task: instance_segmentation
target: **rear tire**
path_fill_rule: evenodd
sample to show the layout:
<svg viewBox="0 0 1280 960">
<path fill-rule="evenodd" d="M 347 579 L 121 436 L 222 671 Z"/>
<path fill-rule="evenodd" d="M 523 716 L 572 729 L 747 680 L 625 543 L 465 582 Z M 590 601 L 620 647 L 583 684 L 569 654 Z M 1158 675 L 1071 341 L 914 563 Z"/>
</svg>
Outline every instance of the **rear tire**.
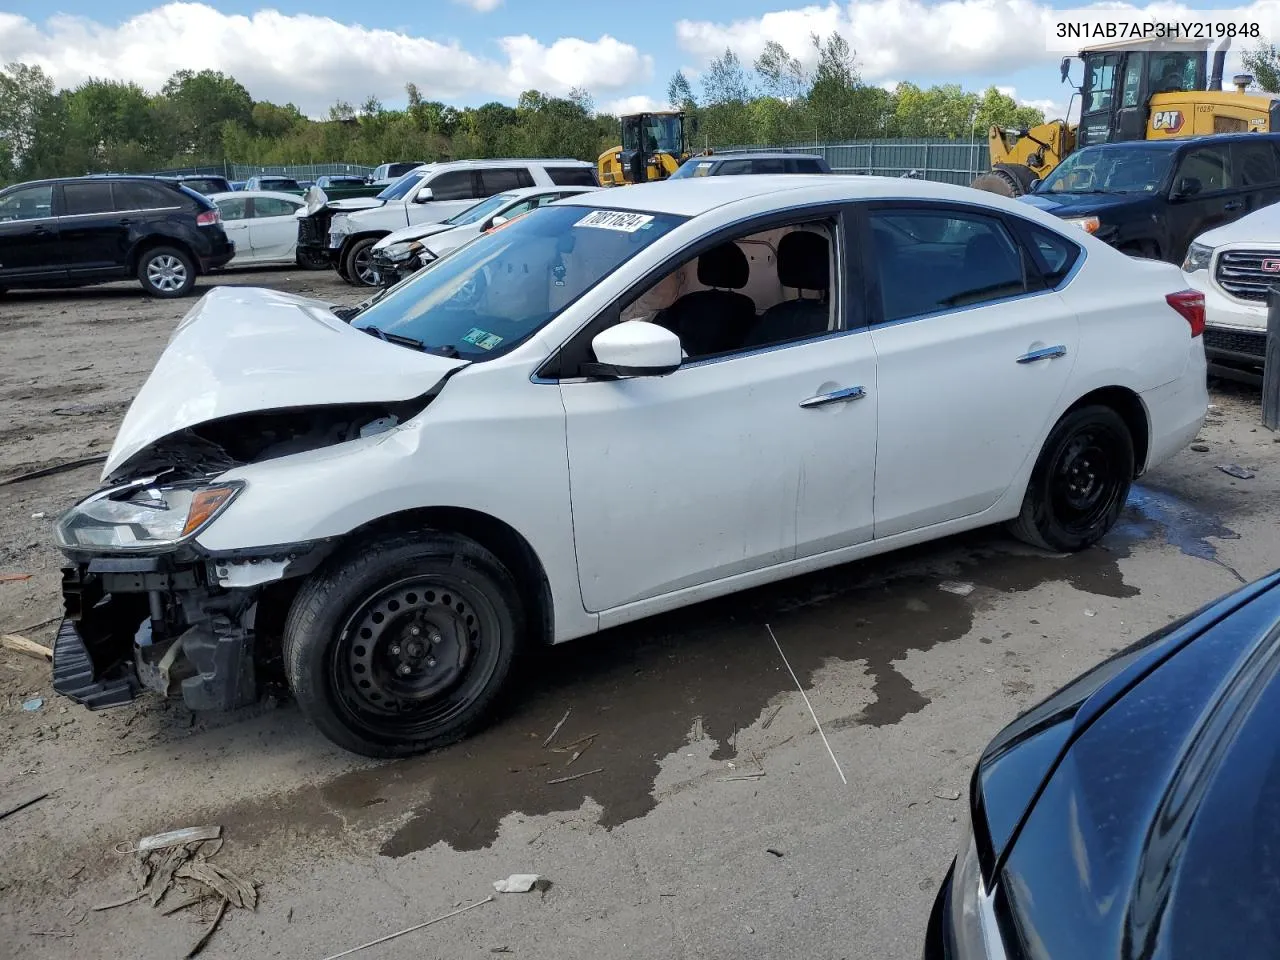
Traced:
<svg viewBox="0 0 1280 960">
<path fill-rule="evenodd" d="M 188 295 L 194 287 L 196 276 L 195 266 L 190 256 L 176 247 L 160 246 L 145 251 L 139 259 L 137 276 L 145 292 L 159 298 L 178 298 Z"/>
<path fill-rule="evenodd" d="M 465 537 L 430 530 L 365 542 L 338 557 L 303 585 L 293 604 L 284 631 L 283 652 L 286 676 L 302 711 L 329 740 L 346 749 L 369 757 L 392 758 L 415 754 L 462 739 L 482 722 L 504 690 L 524 632 L 524 615 L 515 579 L 492 553 Z"/>
<path fill-rule="evenodd" d="M 1010 525 L 1011 534 L 1031 545 L 1057 552 L 1075 552 L 1093 545 L 1110 530 L 1123 510 L 1135 472 L 1133 438 L 1123 419 L 1111 407 L 1092 405 L 1069 411 L 1057 423 L 1047 439 L 1031 475 L 1019 516 Z"/>
<path fill-rule="evenodd" d="M 343 258 L 344 278 L 354 285 L 372 287 L 377 286 L 370 260 L 372 248 L 380 238 L 374 237 L 367 237 L 352 243 Z"/>
</svg>

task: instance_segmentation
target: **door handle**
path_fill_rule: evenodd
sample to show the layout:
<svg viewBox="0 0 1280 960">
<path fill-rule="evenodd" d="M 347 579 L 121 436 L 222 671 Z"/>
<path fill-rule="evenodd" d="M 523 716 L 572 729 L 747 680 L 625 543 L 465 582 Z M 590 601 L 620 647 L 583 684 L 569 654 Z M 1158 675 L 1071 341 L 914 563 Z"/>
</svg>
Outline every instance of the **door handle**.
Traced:
<svg viewBox="0 0 1280 960">
<path fill-rule="evenodd" d="M 863 386 L 854 386 L 837 390 L 826 394 L 816 395 L 801 401 L 799 405 L 803 408 L 814 408 L 834 403 L 847 402 L 857 400 L 867 396 Z"/>
<path fill-rule="evenodd" d="M 1223 209 L 1226 211 L 1233 211 L 1243 209 L 1243 202 L 1239 200 L 1233 200 L 1225 203 Z"/>
<path fill-rule="evenodd" d="M 43 226 L 37 226 L 33 228 L 32 233 L 35 236 L 42 236 L 48 234 L 49 230 Z"/>
<path fill-rule="evenodd" d="M 125 226 L 131 225 L 134 221 L 130 218 L 122 218 L 117 221 L 120 225 Z"/>
<path fill-rule="evenodd" d="M 1062 344 L 1031 351 L 1017 358 L 1016 362 L 1020 364 L 1026 364 L 1048 359 L 1059 358 L 1064 357 L 1067 353 L 1066 347 Z"/>
</svg>

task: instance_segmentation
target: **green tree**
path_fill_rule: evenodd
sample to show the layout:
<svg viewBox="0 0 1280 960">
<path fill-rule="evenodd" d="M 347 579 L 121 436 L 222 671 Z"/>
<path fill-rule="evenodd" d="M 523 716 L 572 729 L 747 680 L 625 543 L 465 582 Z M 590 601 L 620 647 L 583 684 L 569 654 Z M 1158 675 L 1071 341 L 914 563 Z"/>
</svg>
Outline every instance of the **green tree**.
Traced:
<svg viewBox="0 0 1280 960">
<path fill-rule="evenodd" d="M 207 69 L 198 72 L 179 70 L 167 80 L 161 91 L 174 123 L 180 153 L 204 160 L 221 160 L 222 141 L 221 136 L 223 122 L 234 121 L 248 128 L 252 122 L 253 101 L 247 89 L 236 80 L 217 71 Z"/>
<path fill-rule="evenodd" d="M 668 104 L 673 108 L 690 113 L 697 109 L 697 103 L 690 82 L 682 71 L 677 71 L 668 82 L 667 91 Z"/>
<path fill-rule="evenodd" d="M 1270 92 L 1280 92 L 1280 52 L 1274 44 L 1260 44 L 1255 48 L 1244 53 L 1242 59 L 1244 68 L 1253 74 L 1258 85 L 1264 90 Z"/>
<path fill-rule="evenodd" d="M 39 148 L 50 144 L 41 144 L 42 122 L 47 128 L 47 121 L 54 108 L 55 99 L 53 82 L 39 67 L 18 63 L 9 63 L 0 73 L 0 182 L 18 178 L 20 170 L 38 161 Z"/>
</svg>

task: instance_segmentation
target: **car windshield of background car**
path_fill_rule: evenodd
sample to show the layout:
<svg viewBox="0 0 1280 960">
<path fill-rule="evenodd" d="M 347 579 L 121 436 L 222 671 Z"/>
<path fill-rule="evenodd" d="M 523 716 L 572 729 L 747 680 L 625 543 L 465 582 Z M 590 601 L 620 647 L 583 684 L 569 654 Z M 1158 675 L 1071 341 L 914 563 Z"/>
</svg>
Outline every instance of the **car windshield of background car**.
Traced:
<svg viewBox="0 0 1280 960">
<path fill-rule="evenodd" d="M 474 223 L 512 203 L 517 198 L 510 194 L 497 194 L 482 201 L 464 210 L 460 213 L 444 222 L 454 226 L 466 225 Z"/>
<path fill-rule="evenodd" d="M 1173 151 L 1135 144 L 1121 147 L 1097 147 L 1085 148 L 1070 155 L 1045 179 L 1036 192 L 1042 194 L 1070 194 L 1099 193 L 1118 194 L 1155 192 L 1165 180 L 1172 165 Z"/>
<path fill-rule="evenodd" d="M 458 249 L 391 290 L 352 317 L 352 326 L 421 341 L 426 350 L 483 361 L 509 351 L 541 328 L 617 268 L 684 221 L 678 216 L 555 205 L 539 208 Z"/>
</svg>

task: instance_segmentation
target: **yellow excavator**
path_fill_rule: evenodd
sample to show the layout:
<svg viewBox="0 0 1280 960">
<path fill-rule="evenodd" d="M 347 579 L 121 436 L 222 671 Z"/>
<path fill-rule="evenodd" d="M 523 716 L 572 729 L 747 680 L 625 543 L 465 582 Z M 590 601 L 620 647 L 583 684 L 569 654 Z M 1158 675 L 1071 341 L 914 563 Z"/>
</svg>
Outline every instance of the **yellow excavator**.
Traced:
<svg viewBox="0 0 1280 960">
<path fill-rule="evenodd" d="M 971 186 L 1007 196 L 1025 195 L 1075 148 L 1105 142 L 1195 137 L 1218 133 L 1280 131 L 1280 97 L 1267 93 L 1246 93 L 1254 78 L 1243 74 L 1233 78 L 1234 91 L 1222 90 L 1222 75 L 1230 40 L 1225 40 L 1215 49 L 1211 72 L 1205 77 L 1209 59 L 1208 41 L 1120 42 L 1080 51 L 1085 73 L 1079 89 L 1082 117 L 1077 125 L 1060 119 L 1021 130 L 991 126 L 988 135 L 991 170 L 976 177 Z M 1067 83 L 1073 57 L 1062 58 L 1061 79 Z"/>
<path fill-rule="evenodd" d="M 622 144 L 605 151 L 598 159 L 598 176 L 600 184 L 605 187 L 667 179 L 691 154 L 687 127 L 691 126 L 690 118 L 680 111 L 654 111 L 621 116 Z"/>
</svg>

